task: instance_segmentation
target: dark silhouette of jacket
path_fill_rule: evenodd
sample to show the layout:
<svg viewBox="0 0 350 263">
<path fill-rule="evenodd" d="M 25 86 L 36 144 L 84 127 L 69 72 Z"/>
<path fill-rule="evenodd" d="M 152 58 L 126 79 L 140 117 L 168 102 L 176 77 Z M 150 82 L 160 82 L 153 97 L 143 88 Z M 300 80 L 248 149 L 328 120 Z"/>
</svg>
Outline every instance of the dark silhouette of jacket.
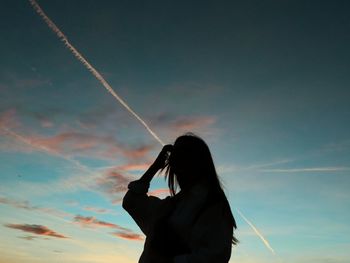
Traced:
<svg viewBox="0 0 350 263">
<path fill-rule="evenodd" d="M 233 229 L 232 223 L 225 216 L 225 205 L 219 201 L 213 201 L 208 197 L 208 193 L 205 186 L 198 184 L 186 192 L 182 191 L 174 196 L 163 199 L 147 195 L 149 185 L 139 181 L 134 181 L 129 186 L 129 190 L 126 194 L 123 200 L 123 207 L 129 213 L 146 236 L 144 249 L 138 263 L 228 263 L 231 253 Z"/>
</svg>

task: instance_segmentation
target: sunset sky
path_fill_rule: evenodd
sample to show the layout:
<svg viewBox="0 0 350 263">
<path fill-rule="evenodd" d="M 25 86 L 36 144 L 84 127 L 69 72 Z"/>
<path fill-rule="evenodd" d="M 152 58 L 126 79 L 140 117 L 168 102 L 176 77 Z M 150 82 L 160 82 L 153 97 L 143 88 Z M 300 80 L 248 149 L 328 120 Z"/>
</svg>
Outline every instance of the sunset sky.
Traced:
<svg viewBox="0 0 350 263">
<path fill-rule="evenodd" d="M 232 251 L 230 263 L 347 263 L 350 257 L 350 3 L 346 0 L 322 1 L 280 0 L 211 1 L 173 0 L 132 1 L 122 0 L 40 0 L 39 4 L 73 44 L 103 76 L 120 96 L 141 116 L 165 143 L 171 143 L 181 134 L 190 131 L 200 136 L 208 143 L 238 225 L 236 235 L 240 242 Z M 161 149 L 160 145 L 128 111 L 122 107 L 71 53 L 25 0 L 1 0 L 0 16 L 0 263 L 89 263 L 136 262 L 142 252 L 144 237 L 132 219 L 120 206 L 128 181 L 139 178 Z M 152 194 L 162 198 L 168 194 L 163 176 L 159 176 L 152 184 Z M 241 216 L 239 211 L 258 229 L 274 251 L 274 255 Z"/>
</svg>

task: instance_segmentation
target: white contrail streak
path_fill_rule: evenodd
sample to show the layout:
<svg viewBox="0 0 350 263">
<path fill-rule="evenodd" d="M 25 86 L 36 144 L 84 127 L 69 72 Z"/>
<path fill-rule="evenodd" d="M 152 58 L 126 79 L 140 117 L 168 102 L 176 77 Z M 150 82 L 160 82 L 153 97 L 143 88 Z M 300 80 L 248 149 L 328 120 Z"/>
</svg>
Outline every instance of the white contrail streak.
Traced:
<svg viewBox="0 0 350 263">
<path fill-rule="evenodd" d="M 147 124 L 123 99 L 118 95 L 104 78 L 82 55 L 69 41 L 67 37 L 64 34 L 46 14 L 43 10 L 35 0 L 28 0 L 34 9 L 42 18 L 47 25 L 57 36 L 71 52 L 75 56 L 94 76 L 107 90 L 117 101 L 137 119 L 156 140 L 157 140 L 163 147 L 164 143 L 158 136 Z M 267 247 L 274 253 L 274 251 L 266 240 L 248 220 L 239 211 L 239 213 L 248 224 L 252 227 L 255 232 L 262 240 Z M 69 161 L 76 161 L 69 159 Z M 17 138 L 22 140 L 21 138 Z M 48 149 L 44 150 L 47 151 Z"/>
<path fill-rule="evenodd" d="M 35 0 L 28 0 L 36 12 L 41 16 L 44 21 L 48 26 L 57 36 L 71 52 L 95 77 L 107 90 L 120 104 L 125 107 L 127 111 L 133 115 L 147 130 L 162 146 L 164 145 L 163 141 L 159 137 L 137 113 L 118 95 L 104 78 L 82 55 L 69 41 L 67 37 L 64 34 L 46 14 L 43 10 Z"/>
<path fill-rule="evenodd" d="M 244 220 L 254 231 L 262 241 L 265 245 L 272 253 L 273 254 L 275 255 L 275 252 L 269 243 L 260 232 L 251 222 L 247 219 L 239 209 L 237 209 L 237 211 Z"/>
</svg>

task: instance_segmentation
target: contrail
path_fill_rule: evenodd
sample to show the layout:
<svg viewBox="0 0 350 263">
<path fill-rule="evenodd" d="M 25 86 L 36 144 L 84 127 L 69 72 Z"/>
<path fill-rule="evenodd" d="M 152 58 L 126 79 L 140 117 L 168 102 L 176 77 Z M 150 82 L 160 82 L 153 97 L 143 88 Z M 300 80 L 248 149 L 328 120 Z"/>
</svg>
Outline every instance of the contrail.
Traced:
<svg viewBox="0 0 350 263">
<path fill-rule="evenodd" d="M 237 211 L 244 220 L 254 231 L 262 241 L 265 245 L 272 253 L 273 254 L 275 255 L 275 252 L 269 243 L 260 232 L 249 220 L 245 217 L 239 209 L 237 209 Z"/>
<path fill-rule="evenodd" d="M 68 39 L 60 29 L 56 25 L 45 13 L 43 10 L 35 0 L 28 0 L 36 12 L 41 16 L 44 21 L 48 26 L 57 36 L 71 52 L 95 77 L 107 90 L 121 105 L 139 121 L 156 140 L 157 140 L 163 147 L 164 143 L 152 129 L 148 125 L 121 97 L 116 93 L 110 85 L 96 69 L 90 64 L 74 46 L 70 43 Z"/>
<path fill-rule="evenodd" d="M 47 25 L 57 36 L 71 52 L 94 76 L 107 90 L 117 101 L 137 119 L 156 140 L 163 146 L 165 145 L 164 143 L 158 136 L 147 124 L 123 99 L 116 93 L 110 85 L 96 69 L 90 64 L 74 46 L 70 43 L 68 39 L 60 29 L 56 25 L 45 13 L 43 10 L 35 0 L 28 0 L 34 9 L 42 18 Z M 269 244 L 266 240 L 252 224 L 244 217 L 242 213 L 238 210 L 239 213 L 248 224 L 252 227 L 255 232 L 262 240 L 267 247 L 271 250 L 274 255 L 275 253 Z"/>
</svg>

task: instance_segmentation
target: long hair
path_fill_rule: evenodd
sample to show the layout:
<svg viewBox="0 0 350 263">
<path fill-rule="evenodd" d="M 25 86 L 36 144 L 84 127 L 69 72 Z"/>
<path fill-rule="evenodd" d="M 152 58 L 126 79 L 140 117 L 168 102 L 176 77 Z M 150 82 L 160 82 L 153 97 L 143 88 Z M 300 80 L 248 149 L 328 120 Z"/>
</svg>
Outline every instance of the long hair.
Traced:
<svg viewBox="0 0 350 263">
<path fill-rule="evenodd" d="M 181 180 L 188 180 L 187 178 L 181 179 L 179 175 L 181 173 L 175 173 L 179 170 L 178 164 L 181 163 L 182 165 L 181 169 L 187 169 L 186 173 L 192 176 L 193 183 L 204 182 L 209 191 L 208 202 L 222 202 L 225 207 L 225 216 L 230 220 L 235 230 L 237 226 L 228 201 L 223 189 L 215 168 L 214 162 L 211 155 L 209 148 L 203 139 L 191 133 L 186 133 L 175 140 L 173 152 L 170 155 L 166 164 L 165 171 L 166 176 L 171 195 L 175 196 L 179 184 L 181 188 Z M 238 242 L 238 241 L 233 234 L 232 238 L 232 242 L 235 246 Z"/>
</svg>

